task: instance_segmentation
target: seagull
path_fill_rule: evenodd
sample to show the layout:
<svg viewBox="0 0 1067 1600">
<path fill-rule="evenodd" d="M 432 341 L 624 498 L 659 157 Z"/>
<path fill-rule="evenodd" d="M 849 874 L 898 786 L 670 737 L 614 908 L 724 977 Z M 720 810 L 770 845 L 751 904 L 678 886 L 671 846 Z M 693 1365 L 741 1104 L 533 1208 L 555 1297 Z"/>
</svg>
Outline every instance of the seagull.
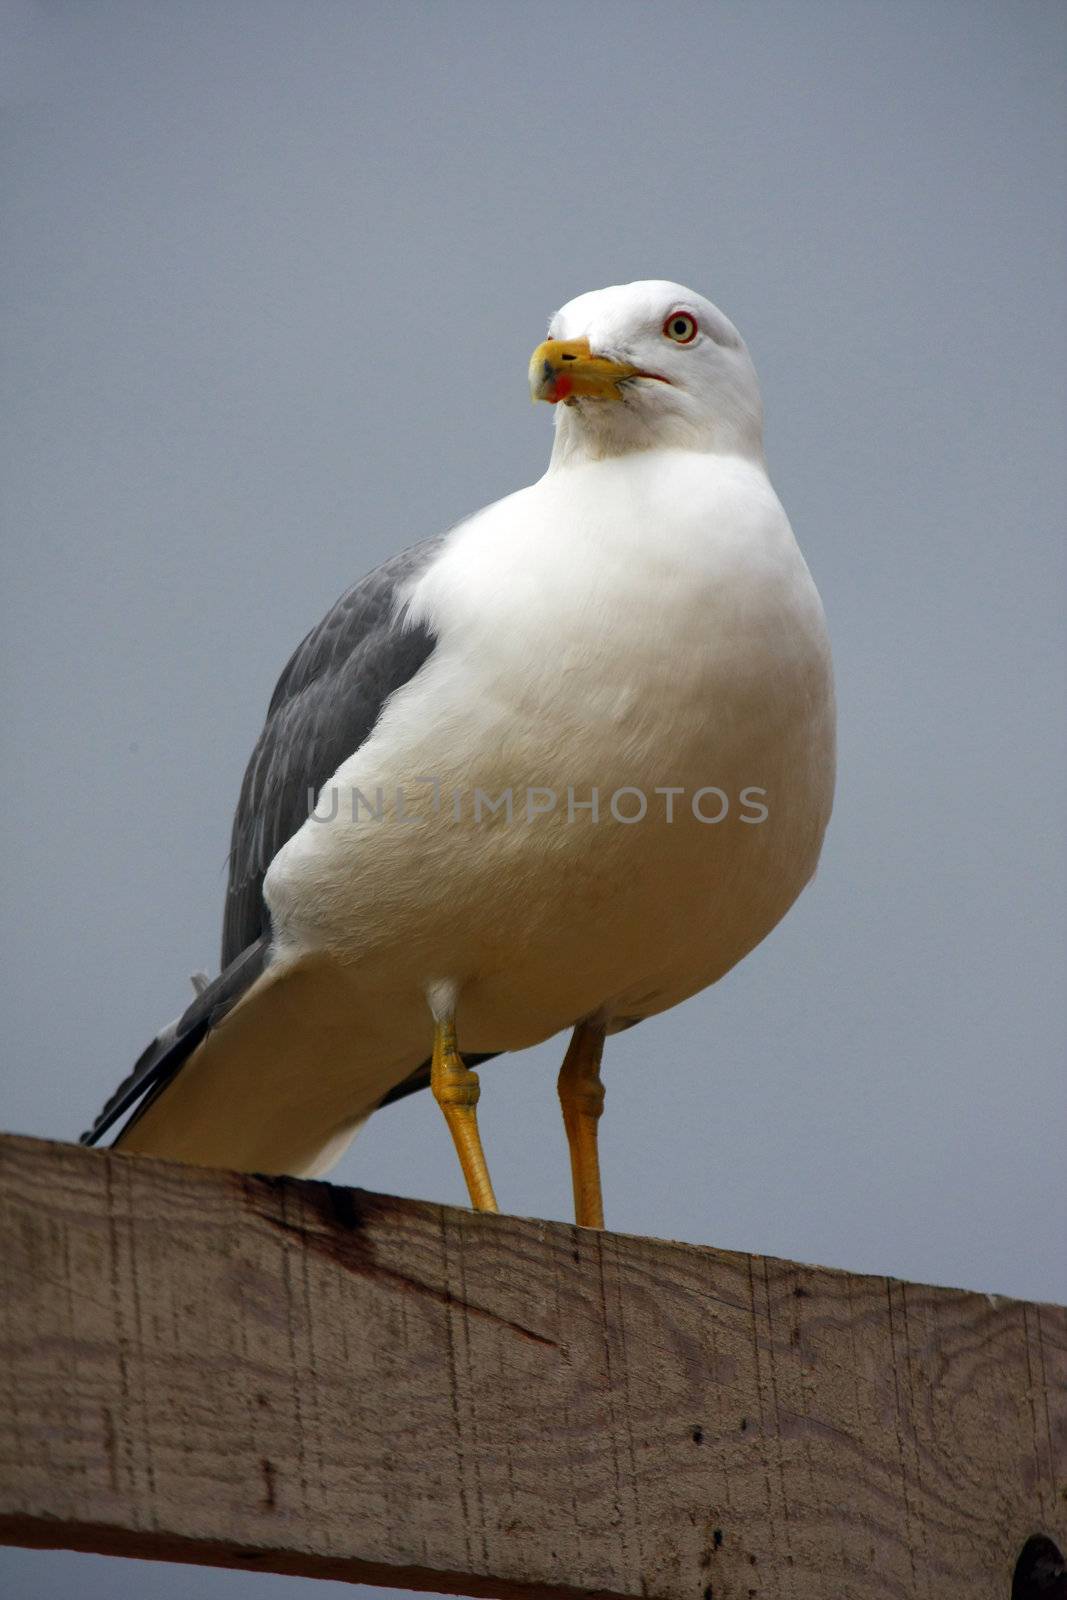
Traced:
<svg viewBox="0 0 1067 1600">
<path fill-rule="evenodd" d="M 579 295 L 555 314 L 528 367 L 532 396 L 555 406 L 554 446 L 545 476 L 382 565 L 347 591 L 297 648 L 280 677 L 245 775 L 233 824 L 220 972 L 147 1048 L 85 1136 L 92 1144 L 125 1118 L 114 1142 L 120 1151 L 269 1174 L 323 1175 L 375 1109 L 427 1085 L 443 1111 L 475 1209 L 498 1209 L 477 1124 L 481 1064 L 571 1030 L 558 1081 L 579 1225 L 604 1226 L 597 1135 L 605 1093 L 599 1069 L 606 1037 L 666 1010 L 716 982 L 772 931 L 814 875 L 833 802 L 835 721 L 831 657 L 822 603 L 764 466 L 760 385 L 736 327 L 709 300 L 677 283 L 652 279 Z"/>
</svg>

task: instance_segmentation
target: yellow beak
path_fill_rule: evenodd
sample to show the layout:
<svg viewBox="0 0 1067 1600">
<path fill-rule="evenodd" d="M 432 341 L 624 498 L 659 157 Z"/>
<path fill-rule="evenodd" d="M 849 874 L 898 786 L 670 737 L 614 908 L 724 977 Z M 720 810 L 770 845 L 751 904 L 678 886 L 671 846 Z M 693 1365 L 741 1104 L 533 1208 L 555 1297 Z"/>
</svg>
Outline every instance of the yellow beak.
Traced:
<svg viewBox="0 0 1067 1600">
<path fill-rule="evenodd" d="M 621 398 L 619 386 L 624 380 L 637 375 L 637 369 L 629 365 L 591 354 L 588 340 L 581 339 L 568 341 L 549 340 L 539 345 L 532 355 L 529 368 L 529 381 L 533 399 L 551 403 L 570 402 L 579 397 L 603 400 L 617 400 Z"/>
</svg>

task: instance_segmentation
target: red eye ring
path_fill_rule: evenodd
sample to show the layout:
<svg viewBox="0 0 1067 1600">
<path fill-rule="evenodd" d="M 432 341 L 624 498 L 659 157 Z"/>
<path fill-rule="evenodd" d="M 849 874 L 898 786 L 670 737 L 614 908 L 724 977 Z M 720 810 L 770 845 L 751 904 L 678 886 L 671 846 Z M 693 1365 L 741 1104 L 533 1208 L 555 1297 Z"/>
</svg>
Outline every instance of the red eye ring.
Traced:
<svg viewBox="0 0 1067 1600">
<path fill-rule="evenodd" d="M 690 343 L 696 338 L 699 328 L 696 319 L 689 313 L 677 309 L 670 313 L 663 323 L 662 333 L 673 342 L 684 345 Z"/>
</svg>

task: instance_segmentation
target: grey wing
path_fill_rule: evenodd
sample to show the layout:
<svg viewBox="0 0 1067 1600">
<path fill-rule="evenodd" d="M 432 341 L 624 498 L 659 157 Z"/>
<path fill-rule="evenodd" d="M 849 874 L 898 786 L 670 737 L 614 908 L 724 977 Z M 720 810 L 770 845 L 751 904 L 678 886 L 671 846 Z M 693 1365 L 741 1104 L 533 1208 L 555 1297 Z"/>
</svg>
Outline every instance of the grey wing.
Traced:
<svg viewBox="0 0 1067 1600">
<path fill-rule="evenodd" d="M 262 881 L 273 857 L 307 817 L 309 789 L 316 794 L 345 758 L 353 754 L 370 734 L 390 696 L 414 676 L 432 653 L 435 638 L 425 626 L 405 626 L 397 614 L 402 591 L 433 561 L 444 540 L 437 538 L 425 541 L 386 562 L 346 592 L 294 652 L 275 688 L 263 729 L 246 770 L 233 824 L 220 975 L 200 993 L 180 1019 L 163 1030 L 148 1046 L 81 1140 L 94 1144 L 128 1111 L 135 1119 L 180 1070 L 183 1062 L 264 971 L 269 959 L 269 918 L 262 896 Z"/>
<path fill-rule="evenodd" d="M 444 541 L 433 538 L 391 559 L 346 592 L 294 652 L 274 691 L 265 725 L 246 769 L 233 825 L 222 941 L 222 965 L 224 969 L 268 928 L 268 915 L 262 896 L 263 879 L 273 857 L 308 817 L 309 800 L 369 735 L 389 697 L 414 676 L 433 651 L 434 637 L 424 625 L 402 626 L 396 617 L 399 593 L 431 563 Z"/>
</svg>

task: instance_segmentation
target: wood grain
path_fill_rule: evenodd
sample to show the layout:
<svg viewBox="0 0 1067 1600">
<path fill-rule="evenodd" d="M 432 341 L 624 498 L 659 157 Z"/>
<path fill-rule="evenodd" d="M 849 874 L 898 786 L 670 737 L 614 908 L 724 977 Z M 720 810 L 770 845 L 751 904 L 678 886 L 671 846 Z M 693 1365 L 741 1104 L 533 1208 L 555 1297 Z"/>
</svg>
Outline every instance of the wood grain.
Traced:
<svg viewBox="0 0 1067 1600">
<path fill-rule="evenodd" d="M 474 1595 L 613 1595 L 695 1600 L 866 1600 L 870 1597 L 1009 1600 L 1014 1563 L 1027 1537 L 1041 1532 L 1067 1547 L 1067 1313 L 1063 1309 L 536 1221 L 487 1216 L 308 1182 L 251 1178 L 8 1136 L 0 1138 L 2 1228 L 0 1536 L 15 1542 L 376 1582 Z"/>
</svg>

